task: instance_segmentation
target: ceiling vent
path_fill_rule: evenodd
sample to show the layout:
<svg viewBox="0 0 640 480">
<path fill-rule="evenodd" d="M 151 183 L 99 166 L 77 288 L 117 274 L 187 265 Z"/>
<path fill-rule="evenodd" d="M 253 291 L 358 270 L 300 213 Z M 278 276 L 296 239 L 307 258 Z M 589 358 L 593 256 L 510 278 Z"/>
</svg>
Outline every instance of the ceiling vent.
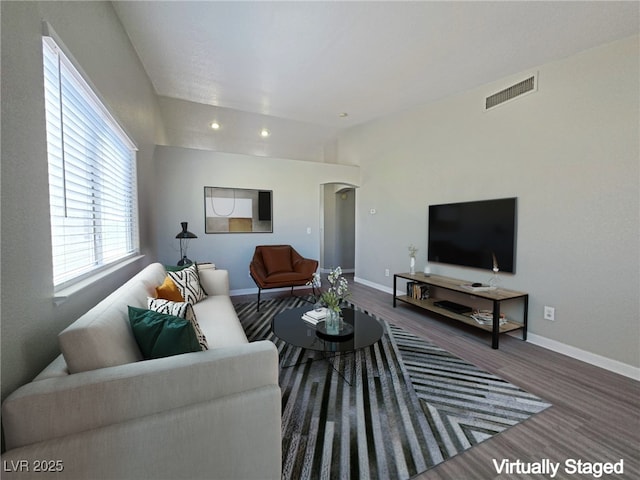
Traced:
<svg viewBox="0 0 640 480">
<path fill-rule="evenodd" d="M 522 81 L 491 95 L 485 99 L 485 111 L 512 100 L 525 94 L 533 92 L 537 90 L 537 75 L 533 75 Z"/>
</svg>

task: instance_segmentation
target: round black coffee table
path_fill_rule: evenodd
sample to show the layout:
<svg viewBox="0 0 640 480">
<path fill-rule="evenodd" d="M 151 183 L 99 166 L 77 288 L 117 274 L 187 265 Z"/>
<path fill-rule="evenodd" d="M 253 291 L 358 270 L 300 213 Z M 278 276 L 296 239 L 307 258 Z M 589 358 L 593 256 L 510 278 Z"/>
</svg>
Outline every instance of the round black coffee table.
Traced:
<svg viewBox="0 0 640 480">
<path fill-rule="evenodd" d="M 342 309 L 344 322 L 352 326 L 353 330 L 353 335 L 330 337 L 319 333 L 314 325 L 302 319 L 302 315 L 312 309 L 309 307 L 301 307 L 283 311 L 275 315 L 271 325 L 275 335 L 287 343 L 300 348 L 330 353 L 343 353 L 352 352 L 373 345 L 382 337 L 383 331 L 382 325 L 374 318 L 359 310 L 348 308 Z"/>
</svg>

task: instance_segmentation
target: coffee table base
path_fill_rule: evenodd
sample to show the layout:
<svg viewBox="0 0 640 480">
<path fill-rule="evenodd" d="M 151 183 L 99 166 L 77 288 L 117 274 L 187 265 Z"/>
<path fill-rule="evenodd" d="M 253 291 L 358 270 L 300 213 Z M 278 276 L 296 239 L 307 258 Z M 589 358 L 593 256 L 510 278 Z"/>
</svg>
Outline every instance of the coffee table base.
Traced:
<svg viewBox="0 0 640 480">
<path fill-rule="evenodd" d="M 355 368 L 352 368 L 351 380 L 347 379 L 343 372 L 340 371 L 330 360 L 338 356 L 344 356 L 348 355 L 352 357 L 355 351 L 351 351 L 347 352 L 339 352 L 328 355 L 327 356 L 327 352 L 317 352 L 322 354 L 322 358 L 307 358 L 303 361 L 299 361 L 295 363 L 288 365 L 284 365 L 280 368 L 290 368 L 302 365 L 302 364 L 315 362 L 317 360 L 323 360 L 329 364 L 333 369 L 349 386 L 353 386 L 353 379 L 355 376 L 354 372 Z M 302 352 L 306 352 L 308 350 L 303 348 Z"/>
</svg>

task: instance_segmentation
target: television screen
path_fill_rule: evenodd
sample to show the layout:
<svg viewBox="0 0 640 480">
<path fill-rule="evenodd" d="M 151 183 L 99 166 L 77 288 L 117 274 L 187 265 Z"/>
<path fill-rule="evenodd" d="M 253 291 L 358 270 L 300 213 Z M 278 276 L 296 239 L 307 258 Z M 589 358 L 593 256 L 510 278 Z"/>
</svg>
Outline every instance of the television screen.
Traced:
<svg viewBox="0 0 640 480">
<path fill-rule="evenodd" d="M 515 273 L 516 259 L 517 203 L 515 198 L 498 199 L 437 205 L 429 205 L 428 261 L 492 270 L 494 254 L 500 271 Z"/>
</svg>

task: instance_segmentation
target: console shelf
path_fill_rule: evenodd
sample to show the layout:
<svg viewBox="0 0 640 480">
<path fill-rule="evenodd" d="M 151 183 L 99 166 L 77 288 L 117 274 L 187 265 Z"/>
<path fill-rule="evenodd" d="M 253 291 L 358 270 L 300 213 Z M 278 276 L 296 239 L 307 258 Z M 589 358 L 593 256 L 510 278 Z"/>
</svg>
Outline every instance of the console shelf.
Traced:
<svg viewBox="0 0 640 480">
<path fill-rule="evenodd" d="M 395 308 L 398 301 L 413 305 L 423 309 L 464 323 L 491 333 L 492 337 L 492 348 L 497 349 L 499 345 L 499 334 L 522 329 L 522 339 L 526 341 L 527 329 L 528 303 L 528 294 L 511 290 L 501 289 L 475 291 L 466 287 L 470 282 L 437 275 L 426 276 L 422 274 L 399 273 L 394 274 L 393 307 Z M 398 278 L 424 285 L 491 301 L 493 308 L 493 325 L 481 325 L 471 317 L 471 313 L 457 313 L 434 304 L 439 298 L 418 299 L 407 295 L 397 295 L 397 282 Z M 523 301 L 523 319 L 522 323 L 509 320 L 502 325 L 499 324 L 501 303 L 508 301 L 519 301 Z"/>
</svg>

